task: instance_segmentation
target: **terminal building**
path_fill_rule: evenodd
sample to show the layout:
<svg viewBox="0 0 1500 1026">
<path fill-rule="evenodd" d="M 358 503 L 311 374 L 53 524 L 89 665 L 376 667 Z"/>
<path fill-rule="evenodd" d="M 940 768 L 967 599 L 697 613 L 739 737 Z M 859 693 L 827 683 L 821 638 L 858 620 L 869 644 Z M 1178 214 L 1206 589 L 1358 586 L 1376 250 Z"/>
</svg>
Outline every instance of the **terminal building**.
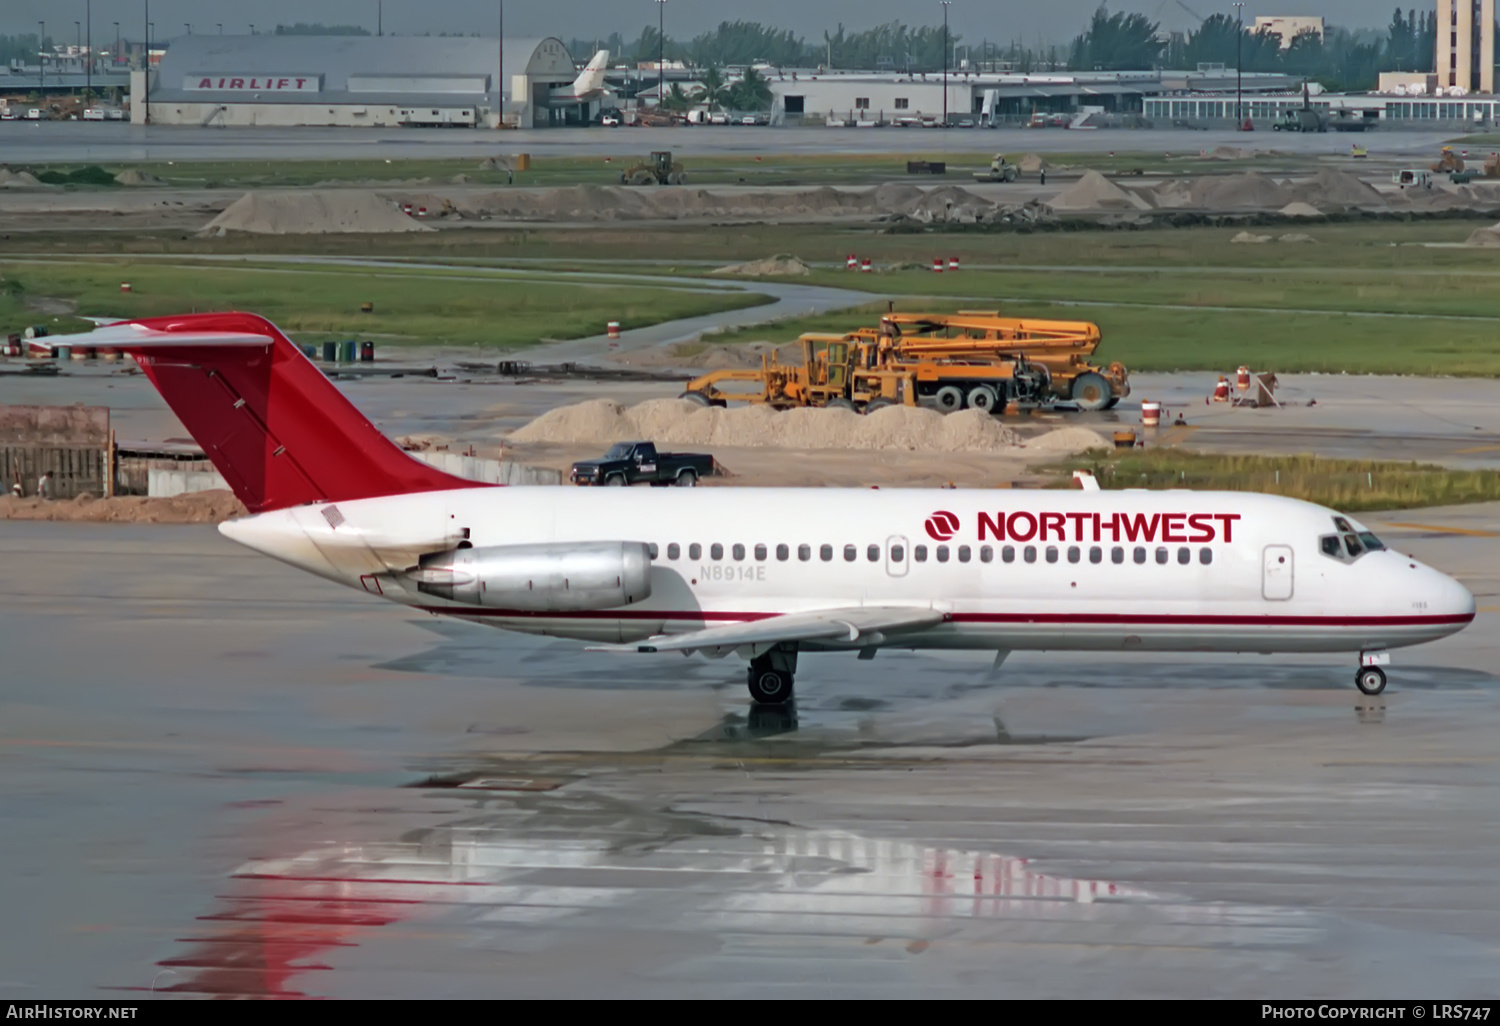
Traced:
<svg viewBox="0 0 1500 1026">
<path fill-rule="evenodd" d="M 553 120 L 549 96 L 554 88 L 567 88 L 579 74 L 565 45 L 556 38 L 504 40 L 503 52 L 496 38 L 387 36 L 187 35 L 173 39 L 150 76 L 148 103 L 136 100 L 147 86 L 147 71 L 134 72 L 132 84 L 132 121 L 144 123 L 213 126 L 381 126 L 414 125 L 496 126 L 501 110 L 502 91 L 506 123 L 527 128 Z"/>
</svg>

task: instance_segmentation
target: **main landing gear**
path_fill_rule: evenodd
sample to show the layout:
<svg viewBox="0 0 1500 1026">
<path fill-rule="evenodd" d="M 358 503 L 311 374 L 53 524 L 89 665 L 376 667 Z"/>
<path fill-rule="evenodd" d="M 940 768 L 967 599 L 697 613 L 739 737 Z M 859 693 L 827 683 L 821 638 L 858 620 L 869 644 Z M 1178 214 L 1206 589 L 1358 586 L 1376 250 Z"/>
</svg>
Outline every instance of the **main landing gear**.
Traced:
<svg viewBox="0 0 1500 1026">
<path fill-rule="evenodd" d="M 1368 696 L 1380 695 L 1384 690 L 1388 681 L 1385 673 L 1380 666 L 1390 662 L 1389 654 L 1385 652 L 1362 652 L 1360 659 L 1361 665 L 1356 674 L 1355 683 L 1360 692 Z"/>
<path fill-rule="evenodd" d="M 757 704 L 778 705 L 790 702 L 793 697 L 794 679 L 798 654 L 796 650 L 778 647 L 751 660 L 748 672 L 748 686 L 752 700 Z"/>
</svg>

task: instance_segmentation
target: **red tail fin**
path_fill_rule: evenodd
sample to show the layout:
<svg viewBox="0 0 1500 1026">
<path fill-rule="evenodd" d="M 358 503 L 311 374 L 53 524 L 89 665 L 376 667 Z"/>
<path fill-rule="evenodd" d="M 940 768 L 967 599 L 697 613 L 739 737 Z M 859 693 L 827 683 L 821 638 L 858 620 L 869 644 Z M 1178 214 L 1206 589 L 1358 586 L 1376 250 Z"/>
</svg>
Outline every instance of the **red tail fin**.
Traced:
<svg viewBox="0 0 1500 1026">
<path fill-rule="evenodd" d="M 313 502 L 346 500 L 484 485 L 442 472 L 406 454 L 369 422 L 278 328 L 260 316 L 244 313 L 218 313 L 144 319 L 102 327 L 89 336 L 90 345 L 115 348 L 131 354 L 246 507 L 255 513 Z"/>
</svg>

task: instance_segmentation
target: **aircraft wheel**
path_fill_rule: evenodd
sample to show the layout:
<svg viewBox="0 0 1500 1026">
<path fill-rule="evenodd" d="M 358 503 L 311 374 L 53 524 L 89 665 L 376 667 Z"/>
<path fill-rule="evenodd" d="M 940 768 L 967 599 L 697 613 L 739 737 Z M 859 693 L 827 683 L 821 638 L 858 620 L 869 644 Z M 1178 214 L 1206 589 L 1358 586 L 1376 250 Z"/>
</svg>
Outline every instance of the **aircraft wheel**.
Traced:
<svg viewBox="0 0 1500 1026">
<path fill-rule="evenodd" d="M 1368 696 L 1380 695 L 1386 687 L 1387 680 L 1385 673 L 1379 667 L 1363 667 L 1357 672 L 1355 682 L 1360 692 Z"/>
<path fill-rule="evenodd" d="M 767 667 L 763 668 L 750 667 L 748 678 L 748 687 L 753 701 L 759 704 L 785 704 L 792 699 L 794 678 L 791 673 Z"/>
<path fill-rule="evenodd" d="M 955 385 L 948 385 L 939 389 L 934 396 L 935 403 L 939 410 L 945 413 L 957 411 L 963 407 L 964 399 L 964 392 Z"/>
<path fill-rule="evenodd" d="M 969 391 L 967 397 L 967 404 L 969 408 L 987 412 L 993 412 L 999 404 L 999 399 L 994 389 L 986 385 L 977 385 Z"/>
<path fill-rule="evenodd" d="M 703 392 L 694 390 L 695 391 L 686 391 L 679 396 L 680 399 L 686 400 L 700 406 L 706 407 L 714 405 L 713 401 L 708 395 Z"/>
<path fill-rule="evenodd" d="M 1091 412 L 1104 409 L 1111 396 L 1110 384 L 1103 376 L 1093 372 L 1086 372 L 1078 376 L 1073 383 L 1070 395 L 1072 400 L 1081 411 Z"/>
</svg>

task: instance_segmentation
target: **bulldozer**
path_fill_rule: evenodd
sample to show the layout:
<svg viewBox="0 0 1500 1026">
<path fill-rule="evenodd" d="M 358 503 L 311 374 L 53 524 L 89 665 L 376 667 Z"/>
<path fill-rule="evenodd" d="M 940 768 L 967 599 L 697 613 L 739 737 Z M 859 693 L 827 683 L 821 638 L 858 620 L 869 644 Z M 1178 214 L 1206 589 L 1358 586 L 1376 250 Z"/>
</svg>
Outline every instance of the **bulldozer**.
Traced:
<svg viewBox="0 0 1500 1026">
<path fill-rule="evenodd" d="M 882 316 L 878 330 L 862 329 L 859 334 L 886 338 L 897 359 L 980 360 L 1004 360 L 1016 355 L 1024 356 L 1029 365 L 1047 372 L 1048 382 L 1040 398 L 1043 403 L 1069 402 L 1084 412 L 1109 409 L 1130 392 L 1128 370 L 1118 362 L 1103 367 L 1086 359 L 1097 351 L 1103 337 L 1097 325 L 1087 322 L 1022 319 L 1003 317 L 998 311 L 962 310 L 955 314 L 889 313 Z"/>
<path fill-rule="evenodd" d="M 1008 183 L 1018 181 L 1020 174 L 1019 166 L 1008 161 L 1003 154 L 995 154 L 987 170 L 973 173 L 974 179 L 978 181 Z"/>
<path fill-rule="evenodd" d="M 683 164 L 673 161 L 672 151 L 655 151 L 650 154 L 649 160 L 640 162 L 622 171 L 620 177 L 621 184 L 633 185 L 664 184 L 677 185 L 686 183 L 687 177 Z"/>
<path fill-rule="evenodd" d="M 780 410 L 802 407 L 841 408 L 868 413 L 892 405 L 917 406 L 925 401 L 944 412 L 967 408 L 998 413 L 1012 403 L 1041 403 L 1050 376 L 1044 368 L 1034 366 L 1023 356 L 975 361 L 895 356 L 881 339 L 860 335 L 813 334 L 800 336 L 801 363 L 783 363 L 774 351 L 762 357 L 761 369 L 717 370 L 689 382 L 681 398 L 706 406 L 725 406 L 732 401 L 764 404 Z"/>
<path fill-rule="evenodd" d="M 1462 173 L 1465 169 L 1465 161 L 1453 151 L 1452 146 L 1443 146 L 1439 161 L 1431 166 L 1431 170 L 1436 173 Z"/>
</svg>

